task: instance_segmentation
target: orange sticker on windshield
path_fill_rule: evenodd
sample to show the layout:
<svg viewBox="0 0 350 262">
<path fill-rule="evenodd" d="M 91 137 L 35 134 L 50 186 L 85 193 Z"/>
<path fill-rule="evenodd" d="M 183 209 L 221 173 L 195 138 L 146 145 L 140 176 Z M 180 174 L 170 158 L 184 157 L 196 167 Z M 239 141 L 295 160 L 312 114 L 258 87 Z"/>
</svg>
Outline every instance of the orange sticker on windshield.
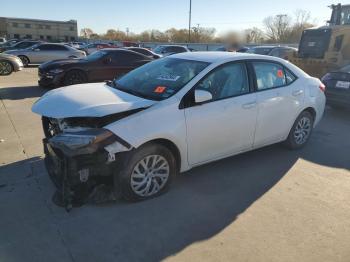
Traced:
<svg viewBox="0 0 350 262">
<path fill-rule="evenodd" d="M 155 88 L 154 92 L 157 93 L 163 93 L 166 89 L 166 87 L 164 86 L 159 86 Z"/>
<path fill-rule="evenodd" d="M 284 73 L 283 70 L 279 70 L 277 71 L 277 75 L 279 78 L 283 78 L 284 77 Z"/>
</svg>

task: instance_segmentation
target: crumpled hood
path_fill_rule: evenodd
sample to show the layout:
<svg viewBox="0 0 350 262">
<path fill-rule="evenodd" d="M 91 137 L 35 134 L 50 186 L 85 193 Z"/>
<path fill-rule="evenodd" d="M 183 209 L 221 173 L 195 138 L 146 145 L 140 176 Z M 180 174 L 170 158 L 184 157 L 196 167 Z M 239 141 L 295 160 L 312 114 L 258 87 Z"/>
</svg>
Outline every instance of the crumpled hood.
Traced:
<svg viewBox="0 0 350 262">
<path fill-rule="evenodd" d="M 145 108 L 153 105 L 156 101 L 144 99 L 121 91 L 111 87 L 103 83 L 92 83 L 88 84 L 82 84 L 69 86 L 56 89 L 48 92 L 39 99 L 32 107 L 33 112 L 43 116 L 55 118 L 82 117 L 100 117 L 112 114 L 129 111 L 134 109 Z"/>
</svg>

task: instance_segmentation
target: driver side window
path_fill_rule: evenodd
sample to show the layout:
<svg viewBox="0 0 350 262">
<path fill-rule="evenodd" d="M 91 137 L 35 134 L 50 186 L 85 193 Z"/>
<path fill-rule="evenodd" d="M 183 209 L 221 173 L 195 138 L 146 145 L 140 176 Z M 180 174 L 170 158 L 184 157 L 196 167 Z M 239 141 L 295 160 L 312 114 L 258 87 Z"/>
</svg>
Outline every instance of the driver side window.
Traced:
<svg viewBox="0 0 350 262">
<path fill-rule="evenodd" d="M 228 98 L 249 93 L 249 84 L 247 71 L 246 67 L 244 63 L 232 63 L 221 66 L 208 74 L 205 78 L 200 81 L 196 87 L 196 89 L 203 90 L 207 91 L 211 93 L 213 97 L 212 101 Z"/>
</svg>

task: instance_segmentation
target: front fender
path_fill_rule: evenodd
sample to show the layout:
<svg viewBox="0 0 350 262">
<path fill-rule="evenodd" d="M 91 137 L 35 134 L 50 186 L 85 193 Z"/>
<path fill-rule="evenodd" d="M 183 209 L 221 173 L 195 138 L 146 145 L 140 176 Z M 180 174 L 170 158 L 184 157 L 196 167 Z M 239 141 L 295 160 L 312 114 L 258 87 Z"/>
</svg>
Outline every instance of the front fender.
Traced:
<svg viewBox="0 0 350 262">
<path fill-rule="evenodd" d="M 137 148 L 148 142 L 159 139 L 165 139 L 170 141 L 176 145 L 181 155 L 181 166 L 180 170 L 184 171 L 188 169 L 187 154 L 186 129 L 185 118 L 183 110 L 178 109 L 179 100 L 174 96 L 171 104 L 168 99 L 167 103 L 161 102 L 147 109 L 123 119 L 119 120 L 104 127 L 112 132 L 127 142 L 135 148 Z"/>
</svg>

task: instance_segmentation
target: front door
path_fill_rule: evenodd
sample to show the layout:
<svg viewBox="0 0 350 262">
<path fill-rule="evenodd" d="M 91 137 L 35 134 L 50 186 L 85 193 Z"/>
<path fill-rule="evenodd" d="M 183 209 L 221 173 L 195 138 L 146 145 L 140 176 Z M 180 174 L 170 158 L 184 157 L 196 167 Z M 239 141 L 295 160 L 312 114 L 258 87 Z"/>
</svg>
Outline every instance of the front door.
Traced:
<svg viewBox="0 0 350 262">
<path fill-rule="evenodd" d="M 252 148 L 257 114 L 256 93 L 251 93 L 247 70 L 244 63 L 235 62 L 226 64 L 219 67 L 211 72 L 196 85 L 195 89 L 200 89 L 208 91 L 212 94 L 213 98 L 212 100 L 200 105 L 193 104 L 185 109 L 185 113 L 187 132 L 188 154 L 188 160 L 190 165 L 194 165 L 206 162 L 230 155 Z"/>
</svg>

